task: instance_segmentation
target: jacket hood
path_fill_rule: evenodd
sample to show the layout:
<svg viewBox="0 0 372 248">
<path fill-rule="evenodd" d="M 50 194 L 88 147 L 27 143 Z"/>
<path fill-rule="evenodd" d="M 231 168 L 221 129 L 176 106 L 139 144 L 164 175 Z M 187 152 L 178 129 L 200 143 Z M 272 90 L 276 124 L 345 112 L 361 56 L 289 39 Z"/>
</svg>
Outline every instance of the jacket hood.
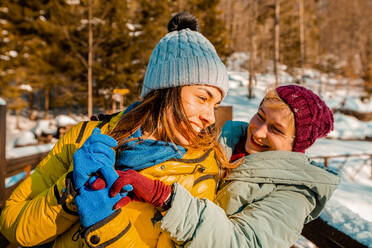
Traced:
<svg viewBox="0 0 372 248">
<path fill-rule="evenodd" d="M 227 181 L 233 180 L 256 183 L 264 183 L 290 185 L 300 188 L 305 187 L 313 193 L 317 202 L 316 207 L 307 219 L 309 221 L 317 217 L 325 205 L 340 182 L 340 178 L 331 172 L 311 164 L 306 156 L 302 153 L 283 151 L 269 151 L 254 154 L 244 157 L 244 162 L 241 166 L 233 170 L 227 179 Z"/>
</svg>

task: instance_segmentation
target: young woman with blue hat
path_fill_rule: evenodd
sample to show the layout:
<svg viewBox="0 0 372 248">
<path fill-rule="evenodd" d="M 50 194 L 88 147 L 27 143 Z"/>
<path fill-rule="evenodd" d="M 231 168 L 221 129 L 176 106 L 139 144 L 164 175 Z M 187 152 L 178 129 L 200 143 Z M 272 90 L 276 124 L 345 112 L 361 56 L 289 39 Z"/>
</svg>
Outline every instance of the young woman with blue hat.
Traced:
<svg viewBox="0 0 372 248">
<path fill-rule="evenodd" d="M 8 240 L 22 246 L 34 246 L 48 243 L 45 247 L 123 247 L 164 247 L 171 242 L 152 221 L 158 210 L 152 206 L 141 202 L 131 202 L 122 209 L 115 210 L 114 205 L 125 196 L 109 197 L 108 190 L 118 177 L 115 169 L 122 170 L 133 169 L 148 177 L 170 184 L 177 181 L 195 196 L 213 200 L 221 167 L 230 165 L 218 142 L 217 132 L 213 127 L 215 120 L 214 111 L 228 91 L 228 79 L 226 69 L 212 44 L 200 33 L 196 19 L 191 14 L 183 13 L 174 17 L 169 24 L 169 33 L 162 38 L 154 49 L 147 67 L 141 94 L 142 100 L 132 105 L 126 110 L 103 122 L 92 121 L 79 123 L 61 138 L 49 154 L 42 161 L 31 175 L 23 181 L 6 202 L 0 219 L 1 231 Z M 107 183 L 106 188 L 94 192 L 90 187 L 97 177 L 103 177 Z M 99 231 L 103 227 L 105 231 Z"/>
</svg>

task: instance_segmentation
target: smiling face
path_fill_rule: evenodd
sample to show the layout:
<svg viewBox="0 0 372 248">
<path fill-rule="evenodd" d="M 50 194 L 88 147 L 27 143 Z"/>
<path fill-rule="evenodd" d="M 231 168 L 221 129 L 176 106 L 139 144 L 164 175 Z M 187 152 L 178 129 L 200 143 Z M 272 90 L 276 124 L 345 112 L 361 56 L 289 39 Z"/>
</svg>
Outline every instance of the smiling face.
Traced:
<svg viewBox="0 0 372 248">
<path fill-rule="evenodd" d="M 186 86 L 182 87 L 181 92 L 181 102 L 184 112 L 185 116 L 194 132 L 198 133 L 202 130 L 215 123 L 215 119 L 214 110 L 218 106 L 222 99 L 222 95 L 221 91 L 217 88 L 212 86 L 202 85 L 194 85 L 190 86 Z M 171 130 L 173 138 L 178 144 L 185 145 L 189 145 L 189 141 L 187 137 L 179 131 L 179 128 L 176 128 L 177 125 L 174 120 L 173 114 L 171 109 L 168 109 L 166 114 L 169 122 L 169 126 Z M 181 123 L 182 126 L 187 129 L 188 125 L 187 123 Z"/>
<path fill-rule="evenodd" d="M 252 118 L 248 127 L 245 148 L 246 152 L 250 154 L 259 152 L 277 150 L 292 151 L 295 132 L 294 116 L 289 107 L 279 99 L 274 100 L 264 100 L 257 112 Z"/>
</svg>

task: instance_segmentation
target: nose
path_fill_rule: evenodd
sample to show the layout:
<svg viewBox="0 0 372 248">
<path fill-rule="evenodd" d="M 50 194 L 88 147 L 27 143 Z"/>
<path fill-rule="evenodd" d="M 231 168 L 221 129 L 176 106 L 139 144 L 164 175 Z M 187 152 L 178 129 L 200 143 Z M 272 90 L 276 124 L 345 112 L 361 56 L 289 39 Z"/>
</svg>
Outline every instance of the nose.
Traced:
<svg viewBox="0 0 372 248">
<path fill-rule="evenodd" d="M 200 118 L 203 124 L 203 128 L 205 128 L 215 123 L 215 119 L 214 106 L 209 106 L 204 108 L 203 108 L 202 112 L 201 110 Z"/>
<path fill-rule="evenodd" d="M 263 139 L 266 138 L 268 130 L 268 127 L 266 123 L 262 123 L 260 124 L 256 127 L 256 128 L 253 133 L 254 136 L 259 139 Z"/>
</svg>

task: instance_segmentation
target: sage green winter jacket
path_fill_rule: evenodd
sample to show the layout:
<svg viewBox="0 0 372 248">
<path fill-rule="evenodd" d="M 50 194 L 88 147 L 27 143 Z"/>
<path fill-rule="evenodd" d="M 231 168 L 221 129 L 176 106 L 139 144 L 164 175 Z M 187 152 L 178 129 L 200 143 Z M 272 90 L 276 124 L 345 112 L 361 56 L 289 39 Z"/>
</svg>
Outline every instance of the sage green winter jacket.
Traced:
<svg viewBox="0 0 372 248">
<path fill-rule="evenodd" d="M 318 216 L 340 181 L 338 177 L 331 173 L 310 163 L 307 157 L 302 153 L 282 151 L 270 151 L 249 155 L 244 158 L 244 163 L 233 171 L 223 184 L 217 195 L 216 204 L 208 200 L 192 197 L 188 191 L 178 184 L 175 184 L 175 191 L 172 201 L 172 206 L 161 220 L 161 228 L 169 232 L 174 242 L 182 247 L 209 248 L 224 248 L 263 247 L 267 248 L 284 247 L 290 247 L 298 238 L 302 230 L 304 223 L 311 221 Z M 244 134 L 248 124 L 241 122 L 227 122 L 222 130 L 221 141 L 229 155 L 238 141 L 240 136 Z"/>
</svg>

